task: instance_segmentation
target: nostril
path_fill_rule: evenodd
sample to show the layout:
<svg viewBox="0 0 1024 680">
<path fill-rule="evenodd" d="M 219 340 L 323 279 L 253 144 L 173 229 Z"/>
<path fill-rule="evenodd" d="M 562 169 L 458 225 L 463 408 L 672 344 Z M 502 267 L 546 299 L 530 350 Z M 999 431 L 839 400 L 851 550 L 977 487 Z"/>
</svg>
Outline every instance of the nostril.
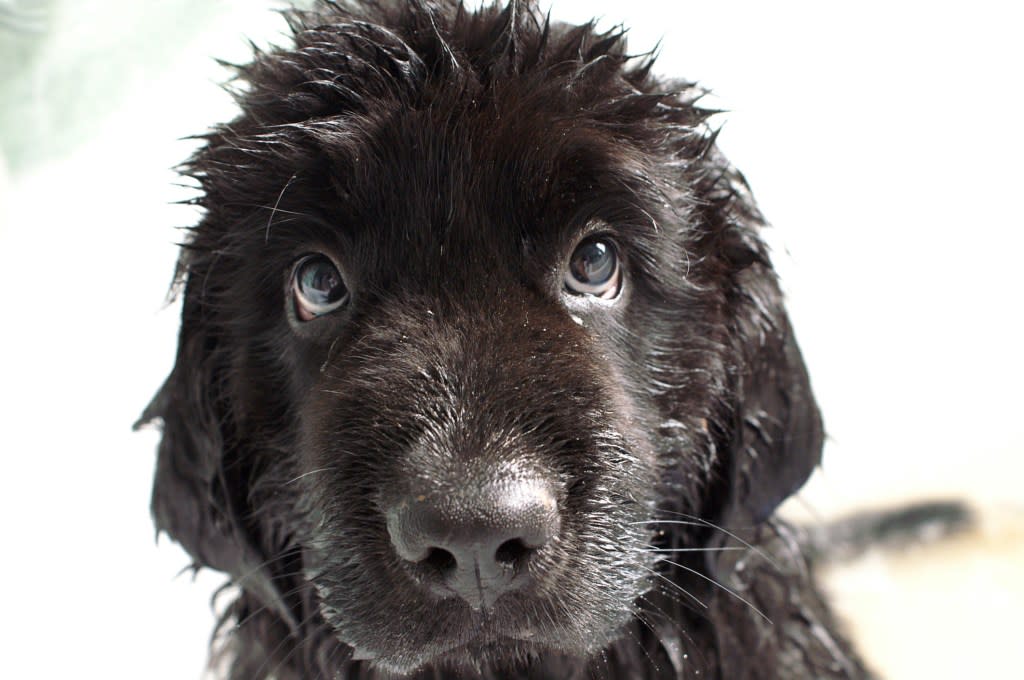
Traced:
<svg viewBox="0 0 1024 680">
<path fill-rule="evenodd" d="M 488 607 L 506 593 L 529 586 L 540 574 L 527 567 L 558 534 L 561 524 L 554 489 L 544 479 L 526 478 L 481 484 L 469 484 L 451 491 L 431 493 L 410 492 L 386 510 L 387 531 L 398 556 L 404 560 L 411 576 L 423 587 L 442 597 L 459 596 L 475 608 Z"/>
<path fill-rule="evenodd" d="M 457 561 L 454 555 L 450 552 L 442 548 L 434 547 L 429 549 L 427 556 L 420 562 L 443 576 L 448 574 L 456 569 L 457 565 Z"/>
<path fill-rule="evenodd" d="M 506 541 L 499 546 L 495 554 L 495 558 L 498 563 L 510 567 L 517 568 L 532 551 L 520 538 L 514 538 Z"/>
</svg>

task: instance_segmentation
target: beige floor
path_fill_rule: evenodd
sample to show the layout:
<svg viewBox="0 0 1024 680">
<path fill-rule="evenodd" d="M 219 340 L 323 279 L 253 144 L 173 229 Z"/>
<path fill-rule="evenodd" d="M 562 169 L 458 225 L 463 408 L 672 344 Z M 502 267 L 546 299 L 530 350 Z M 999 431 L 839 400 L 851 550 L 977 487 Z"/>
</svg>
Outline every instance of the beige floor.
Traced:
<svg viewBox="0 0 1024 680">
<path fill-rule="evenodd" d="M 823 575 L 824 585 L 867 661 L 883 678 L 915 680 L 1024 678 L 1019 658 L 1024 616 L 1024 511 L 1018 506 L 976 504 L 977 520 L 973 530 L 932 543 L 910 546 L 903 549 L 876 549 L 851 562 L 831 567 Z M 789 515 L 807 517 L 807 507 L 787 507 Z"/>
<path fill-rule="evenodd" d="M 1024 671 L 1017 661 L 1024 626 L 1020 619 L 1024 612 L 1024 522 L 1019 518 L 988 515 L 975 533 L 932 546 L 913 548 L 900 555 L 873 554 L 845 567 L 833 569 L 826 581 L 841 611 L 848 619 L 868 660 L 890 678 L 1024 678 Z"/>
</svg>

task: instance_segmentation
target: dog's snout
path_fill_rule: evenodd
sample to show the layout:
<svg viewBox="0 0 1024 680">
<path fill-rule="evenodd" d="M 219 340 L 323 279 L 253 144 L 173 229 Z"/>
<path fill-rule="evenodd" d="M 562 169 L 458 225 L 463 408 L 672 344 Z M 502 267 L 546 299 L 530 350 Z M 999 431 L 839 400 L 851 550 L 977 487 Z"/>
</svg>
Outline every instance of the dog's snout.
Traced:
<svg viewBox="0 0 1024 680">
<path fill-rule="evenodd" d="M 468 484 L 465 489 L 441 495 L 409 494 L 387 511 L 387 527 L 394 547 L 401 558 L 413 564 L 425 583 L 436 592 L 458 595 L 476 609 L 489 606 L 502 594 L 521 587 L 530 581 L 528 564 L 533 555 L 554 538 L 560 527 L 557 499 L 548 485 L 536 479 L 524 479 L 477 487 Z"/>
</svg>

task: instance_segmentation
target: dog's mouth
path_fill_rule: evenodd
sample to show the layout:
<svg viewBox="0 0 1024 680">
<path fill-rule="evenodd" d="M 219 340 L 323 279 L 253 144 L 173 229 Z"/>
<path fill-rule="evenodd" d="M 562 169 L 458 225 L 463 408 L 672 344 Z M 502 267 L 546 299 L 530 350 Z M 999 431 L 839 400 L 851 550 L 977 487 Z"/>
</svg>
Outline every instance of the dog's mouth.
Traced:
<svg viewBox="0 0 1024 680">
<path fill-rule="evenodd" d="M 434 602 L 428 610 L 407 610 L 402 618 L 378 622 L 384 625 L 372 635 L 363 630 L 353 638 L 345 634 L 345 625 L 333 626 L 338 640 L 352 648 L 351 659 L 388 673 L 403 676 L 427 667 L 452 669 L 452 676 L 477 675 L 487 668 L 503 668 L 519 666 L 539 657 L 586 657 L 617 636 L 624 622 L 631 618 L 627 609 L 620 617 L 584 625 L 577 620 L 551 621 L 551 613 L 545 614 L 545 603 L 529 598 L 530 602 L 521 602 L 516 594 L 511 594 L 488 608 L 476 609 L 454 598 Z"/>
<path fill-rule="evenodd" d="M 425 666 L 480 672 L 483 668 L 514 665 L 544 654 L 571 654 L 574 650 L 564 649 L 562 644 L 550 636 L 529 628 L 498 632 L 482 626 L 456 638 L 439 639 L 418 650 L 374 650 L 354 646 L 352 660 L 367 662 L 377 668 L 399 674 L 409 674 Z"/>
<path fill-rule="evenodd" d="M 548 643 L 542 642 L 533 630 L 527 630 L 517 633 L 496 633 L 480 630 L 470 634 L 468 638 L 463 640 L 436 643 L 431 651 L 431 655 L 438 658 L 447 657 L 456 657 L 467 654 L 474 657 L 479 656 L 478 652 L 492 652 L 505 649 L 510 646 L 522 646 L 533 645 L 543 647 L 550 647 Z M 394 652 L 377 651 L 366 648 L 354 647 L 352 659 L 363 661 L 378 661 L 387 660 Z"/>
</svg>

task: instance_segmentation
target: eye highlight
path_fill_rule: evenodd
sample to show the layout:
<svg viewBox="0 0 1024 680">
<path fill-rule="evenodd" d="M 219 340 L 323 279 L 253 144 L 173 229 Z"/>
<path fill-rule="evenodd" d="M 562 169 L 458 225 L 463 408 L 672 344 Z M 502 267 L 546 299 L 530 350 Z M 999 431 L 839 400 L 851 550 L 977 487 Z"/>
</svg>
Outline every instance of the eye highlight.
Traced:
<svg viewBox="0 0 1024 680">
<path fill-rule="evenodd" d="M 615 299 L 621 289 L 621 269 L 616 247 L 609 238 L 591 237 L 579 242 L 570 258 L 563 278 L 567 290 L 578 295 L 588 295 L 607 300 Z"/>
<path fill-rule="evenodd" d="M 295 313 L 298 320 L 305 322 L 329 313 L 342 306 L 348 299 L 348 290 L 338 269 L 331 259 L 321 254 L 311 254 L 300 259 L 293 268 L 290 286 L 295 307 Z"/>
</svg>

